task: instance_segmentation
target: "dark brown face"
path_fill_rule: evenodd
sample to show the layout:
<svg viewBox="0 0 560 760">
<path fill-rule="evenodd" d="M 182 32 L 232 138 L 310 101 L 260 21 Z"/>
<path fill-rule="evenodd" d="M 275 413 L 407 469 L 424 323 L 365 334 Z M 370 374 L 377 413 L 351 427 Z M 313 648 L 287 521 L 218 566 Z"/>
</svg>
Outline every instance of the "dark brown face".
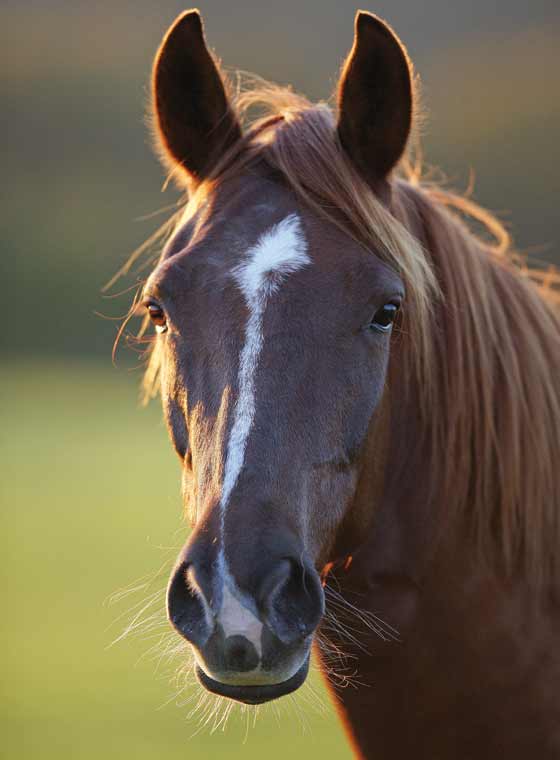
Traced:
<svg viewBox="0 0 560 760">
<path fill-rule="evenodd" d="M 183 489 L 194 532 L 181 553 L 168 588 L 168 615 L 175 629 L 193 645 L 201 683 L 210 690 L 251 704 L 266 701 L 295 690 L 306 678 L 311 642 L 325 606 L 319 572 L 331 558 L 341 533 L 360 521 L 357 487 L 364 447 L 377 444 L 373 423 L 384 389 L 392 322 L 403 297 L 403 285 L 395 273 L 333 225 L 300 206 L 291 191 L 253 164 L 245 174 L 215 183 L 205 205 L 188 212 L 145 288 L 145 299 L 160 341 L 163 404 L 173 443 L 183 463 Z M 173 173 L 198 186 L 227 148 L 240 146 L 241 126 L 228 100 L 219 71 L 206 46 L 198 12 L 182 14 L 168 32 L 157 55 L 153 75 L 153 103 L 159 149 Z M 340 148 L 371 188 L 386 202 L 389 194 L 387 176 L 404 150 L 412 111 L 410 74 L 405 53 L 391 31 L 375 17 L 362 13 L 357 15 L 355 43 L 340 81 L 337 152 Z"/>
<path fill-rule="evenodd" d="M 195 526 L 169 587 L 169 615 L 176 628 L 194 645 L 203 683 L 213 689 L 248 701 L 266 696 L 272 687 L 305 676 L 312 635 L 323 613 L 323 596 L 318 572 L 328 560 L 339 526 L 353 505 L 361 453 L 384 386 L 392 319 L 403 297 L 401 280 L 375 257 L 336 229 L 299 208 L 292 194 L 270 180 L 253 176 L 225 183 L 200 214 L 184 222 L 171 242 L 164 258 L 145 286 L 145 297 L 161 330 L 163 403 L 171 435 L 184 466 L 184 496 Z"/>
</svg>

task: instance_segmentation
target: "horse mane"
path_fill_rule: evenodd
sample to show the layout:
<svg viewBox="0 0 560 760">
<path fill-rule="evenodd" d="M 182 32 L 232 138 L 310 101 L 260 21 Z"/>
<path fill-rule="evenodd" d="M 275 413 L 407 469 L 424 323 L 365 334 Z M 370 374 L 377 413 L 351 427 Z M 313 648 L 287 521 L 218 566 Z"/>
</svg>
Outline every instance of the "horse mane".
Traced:
<svg viewBox="0 0 560 760">
<path fill-rule="evenodd" d="M 254 79 L 250 88 L 232 95 L 238 115 L 248 123 L 244 138 L 225 154 L 209 178 L 191 192 L 183 219 L 200 208 L 217 184 L 262 161 L 294 190 L 302 203 L 344 229 L 351 237 L 395 268 L 402 276 L 407 292 L 399 338 L 404 377 L 416 388 L 423 439 L 429 449 L 432 492 L 450 520 L 468 523 L 477 543 L 493 566 L 500 566 L 509 578 L 519 573 L 537 587 L 549 582 L 559 569 L 560 525 L 560 478 L 557 461 L 560 446 L 560 276 L 555 270 L 535 267 L 513 249 L 509 235 L 497 218 L 467 197 L 454 194 L 422 178 L 421 162 L 406 155 L 393 178 L 393 204 L 389 211 L 348 161 L 337 140 L 333 110 L 325 103 L 313 104 L 290 90 Z M 160 357 L 153 351 L 143 385 L 148 396 L 156 389 Z"/>
</svg>

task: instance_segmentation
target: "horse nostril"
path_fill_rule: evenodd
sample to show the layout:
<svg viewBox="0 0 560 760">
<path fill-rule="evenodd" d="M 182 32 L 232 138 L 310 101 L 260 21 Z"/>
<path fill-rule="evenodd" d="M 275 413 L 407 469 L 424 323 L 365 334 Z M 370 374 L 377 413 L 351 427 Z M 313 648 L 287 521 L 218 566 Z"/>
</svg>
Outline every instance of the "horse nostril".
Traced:
<svg viewBox="0 0 560 760">
<path fill-rule="evenodd" d="M 283 559 L 269 574 L 262 584 L 260 589 L 265 618 L 269 626 L 278 638 L 285 644 L 290 644 L 307 637 L 315 630 L 324 612 L 324 595 L 319 576 L 313 567 L 298 560 Z"/>
<path fill-rule="evenodd" d="M 194 645 L 201 646 L 205 644 L 212 632 L 214 626 L 203 593 L 193 581 L 189 581 L 188 574 L 194 578 L 192 566 L 182 562 L 172 574 L 167 591 L 167 610 L 169 620 L 178 633 Z"/>
<path fill-rule="evenodd" d="M 226 638 L 224 645 L 224 657 L 226 668 L 231 671 L 242 672 L 253 670 L 259 665 L 260 659 L 255 646 L 245 636 L 239 635 L 232 635 Z"/>
</svg>

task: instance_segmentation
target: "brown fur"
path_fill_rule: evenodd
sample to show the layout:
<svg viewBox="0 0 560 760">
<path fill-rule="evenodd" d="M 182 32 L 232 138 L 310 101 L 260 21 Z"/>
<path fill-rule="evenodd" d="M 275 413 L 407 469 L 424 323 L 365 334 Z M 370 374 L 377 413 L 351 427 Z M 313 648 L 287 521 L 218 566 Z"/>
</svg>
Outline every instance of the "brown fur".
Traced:
<svg viewBox="0 0 560 760">
<path fill-rule="evenodd" d="M 510 572 L 526 570 L 537 585 L 558 571 L 556 547 L 560 545 L 560 483 L 556 473 L 556 456 L 560 448 L 560 368 L 558 300 L 559 276 L 551 269 L 532 267 L 511 248 L 508 234 L 496 218 L 470 200 L 422 182 L 406 160 L 400 169 L 404 179 L 394 182 L 392 208 L 387 210 L 338 149 L 332 113 L 326 105 L 315 106 L 287 90 L 263 84 L 240 95 L 237 111 L 241 113 L 258 104 L 271 112 L 222 160 L 207 182 L 200 184 L 190 201 L 193 212 L 220 182 L 263 158 L 311 208 L 340 226 L 357 241 L 384 257 L 403 275 L 409 296 L 401 331 L 399 357 L 409 369 L 399 371 L 422 399 L 422 445 L 430 444 L 429 468 L 415 477 L 428 475 L 436 503 L 444 505 L 443 519 L 464 521 L 490 562 Z M 494 244 L 475 236 L 459 215 L 483 224 L 496 239 Z M 151 394 L 158 360 L 155 356 L 146 377 L 146 390 Z M 437 306 L 433 308 L 433 294 L 442 293 Z M 460 470 L 449 466 L 450 461 L 460 463 Z"/>
<path fill-rule="evenodd" d="M 258 81 L 226 108 L 231 124 L 246 123 L 245 135 L 227 143 L 209 165 L 206 145 L 203 172 L 197 155 L 171 153 L 189 176 L 190 196 L 150 285 L 180 288 L 201 261 L 198 311 L 211 302 L 224 330 L 243 316 L 206 283 L 205 258 L 222 243 L 224 219 L 243 219 L 245 199 L 253 203 L 263 182 L 286 214 L 295 200 L 309 229 L 326 248 L 323 265 L 340 259 L 341 271 L 351 258 L 342 241 L 351 241 L 353 261 L 364 251 L 382 261 L 406 286 L 406 300 L 393 335 L 385 391 L 370 421 L 350 506 L 335 513 L 311 515 L 312 559 L 323 565 L 329 613 L 320 631 L 320 653 L 327 676 L 333 652 L 337 661 L 331 689 L 356 749 L 362 757 L 458 759 L 560 755 L 560 666 L 554 654 L 558 625 L 560 479 L 555 467 L 560 445 L 560 357 L 559 276 L 555 271 L 532 268 L 514 250 L 500 221 L 474 203 L 422 180 L 418 164 L 405 155 L 396 171 L 390 171 L 405 145 L 412 111 L 411 71 L 404 50 L 383 23 L 372 17 L 358 21 L 355 47 L 343 72 L 339 123 L 326 103 L 315 105 L 285 89 Z M 213 354 L 223 377 L 207 374 L 217 384 L 210 397 L 206 381 L 196 381 L 201 418 L 194 421 L 195 444 L 207 461 L 208 506 L 188 551 L 209 562 L 209 541 L 215 528 L 223 455 L 207 449 L 223 445 L 232 383 L 226 384 L 228 349 L 219 330 Z M 301 507 L 283 486 L 295 476 L 282 451 L 262 463 L 268 440 L 280 433 L 265 426 L 281 413 L 267 397 L 257 453 L 251 461 L 254 477 L 247 480 L 230 528 L 239 549 L 236 570 L 249 589 L 255 569 L 242 560 L 259 548 L 245 530 L 250 513 L 252 530 L 261 529 L 257 498 L 282 493 L 285 511 L 294 525 Z M 175 444 L 183 460 L 188 449 L 184 371 L 177 348 L 169 357 L 164 398 Z M 164 345 L 160 340 L 154 347 L 144 385 L 148 397 L 157 389 Z M 354 664 L 361 689 L 344 689 L 339 657 Z M 336 469 L 349 471 L 357 462 L 328 460 L 324 484 L 336 483 Z M 373 142 L 364 127 L 372 109 L 383 114 Z M 403 634 L 399 642 L 377 623 L 377 613 Z M 302 344 L 319 366 L 324 344 Z M 386 98 L 375 71 L 396 88 Z M 220 75 L 208 85 L 214 94 L 225 92 Z M 324 488 L 323 471 L 308 482 Z M 267 382 L 277 392 L 277 366 Z M 270 552 L 275 551 L 274 532 L 267 531 Z M 468 226 L 469 217 L 482 232 L 477 236 Z M 260 109 L 260 118 L 249 120 L 246 113 Z M 368 48 L 379 54 L 372 69 Z M 301 423 L 296 413 L 288 427 L 294 429 Z M 356 636 L 348 638 L 347 625 L 356 626 Z M 182 302 L 182 320 L 187 323 L 188 307 Z M 222 256 L 215 271 L 227 268 Z M 194 136 L 204 144 L 204 129 Z"/>
</svg>

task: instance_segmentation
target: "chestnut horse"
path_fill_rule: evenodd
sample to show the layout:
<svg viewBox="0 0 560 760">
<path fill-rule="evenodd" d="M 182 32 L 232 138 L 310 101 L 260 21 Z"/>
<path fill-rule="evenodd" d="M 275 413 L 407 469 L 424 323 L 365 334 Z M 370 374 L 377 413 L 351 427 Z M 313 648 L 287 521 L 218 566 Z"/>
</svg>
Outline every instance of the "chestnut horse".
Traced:
<svg viewBox="0 0 560 760">
<path fill-rule="evenodd" d="M 188 200 L 143 291 L 143 302 L 156 331 L 146 381 L 147 390 L 160 389 L 170 437 L 182 463 L 184 500 L 193 528 L 168 584 L 168 617 L 178 634 L 192 644 L 199 681 L 208 691 L 254 705 L 291 693 L 305 681 L 313 645 L 356 754 L 366 758 L 440 760 L 560 757 L 560 626 L 558 583 L 560 568 L 560 332 L 555 274 L 529 270 L 511 248 L 501 224 L 477 205 L 421 181 L 405 153 L 414 119 L 414 79 L 406 51 L 388 25 L 367 12 L 357 14 L 354 43 L 339 80 L 336 111 L 264 82 L 235 97 L 206 45 L 198 12 L 182 14 L 167 32 L 153 66 L 153 102 L 156 143 L 173 177 L 188 189 Z M 468 230 L 468 216 L 494 234 L 495 243 Z M 259 119 L 246 116 L 260 107 Z"/>
</svg>

